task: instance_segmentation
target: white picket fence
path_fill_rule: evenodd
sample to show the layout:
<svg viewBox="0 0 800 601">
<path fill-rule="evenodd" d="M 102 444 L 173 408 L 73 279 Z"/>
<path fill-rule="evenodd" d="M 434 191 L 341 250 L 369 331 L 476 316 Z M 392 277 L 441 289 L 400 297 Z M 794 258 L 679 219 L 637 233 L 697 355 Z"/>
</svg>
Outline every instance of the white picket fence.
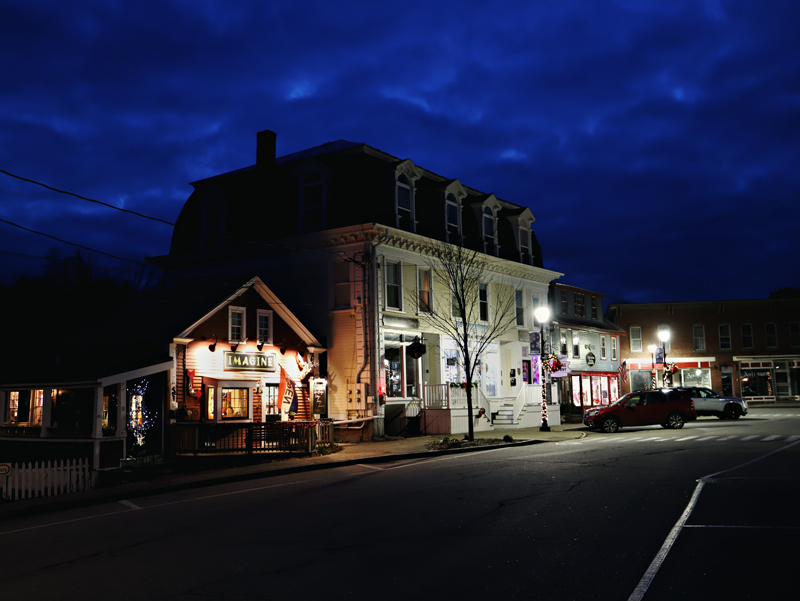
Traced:
<svg viewBox="0 0 800 601">
<path fill-rule="evenodd" d="M 0 477 L 0 491 L 3 499 L 16 500 L 86 491 L 94 487 L 95 473 L 91 468 L 87 458 L 69 460 L 13 464 L 8 474 Z"/>
</svg>

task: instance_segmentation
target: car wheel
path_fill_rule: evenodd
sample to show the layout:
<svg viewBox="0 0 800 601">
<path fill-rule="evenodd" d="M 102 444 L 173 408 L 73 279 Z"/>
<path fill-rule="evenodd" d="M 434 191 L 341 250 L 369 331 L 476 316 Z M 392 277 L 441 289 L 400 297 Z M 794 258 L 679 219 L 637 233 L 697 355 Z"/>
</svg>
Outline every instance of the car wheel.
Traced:
<svg viewBox="0 0 800 601">
<path fill-rule="evenodd" d="M 729 405 L 725 407 L 723 414 L 724 419 L 729 419 L 733 420 L 738 419 L 741 415 L 741 410 L 737 406 L 733 405 Z"/>
<path fill-rule="evenodd" d="M 683 427 L 685 422 L 683 416 L 679 413 L 672 413 L 667 416 L 665 427 L 671 429 L 679 429 Z"/>
<path fill-rule="evenodd" d="M 601 430 L 606 433 L 615 433 L 619 431 L 620 426 L 618 420 L 612 417 L 608 417 L 602 421 L 601 426 Z"/>
</svg>

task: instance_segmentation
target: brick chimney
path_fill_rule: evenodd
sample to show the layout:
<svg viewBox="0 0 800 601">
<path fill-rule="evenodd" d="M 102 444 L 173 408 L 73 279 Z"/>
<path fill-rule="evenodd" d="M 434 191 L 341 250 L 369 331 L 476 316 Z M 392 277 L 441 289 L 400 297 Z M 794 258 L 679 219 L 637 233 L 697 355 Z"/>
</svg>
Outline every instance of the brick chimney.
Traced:
<svg viewBox="0 0 800 601">
<path fill-rule="evenodd" d="M 276 140 L 277 134 L 270 130 L 265 130 L 257 133 L 257 150 L 256 165 L 259 169 L 270 168 L 275 164 L 276 156 Z"/>
</svg>

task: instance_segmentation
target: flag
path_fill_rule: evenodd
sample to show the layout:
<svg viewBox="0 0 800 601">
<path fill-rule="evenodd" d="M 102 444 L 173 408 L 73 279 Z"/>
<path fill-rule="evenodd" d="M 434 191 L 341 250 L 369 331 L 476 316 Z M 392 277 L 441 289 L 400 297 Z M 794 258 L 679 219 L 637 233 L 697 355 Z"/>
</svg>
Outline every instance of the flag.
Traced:
<svg viewBox="0 0 800 601">
<path fill-rule="evenodd" d="M 280 367 L 281 373 L 277 403 L 279 415 L 287 415 L 291 412 L 297 413 L 298 409 L 298 398 L 294 381 L 287 373 L 281 365 Z"/>
<path fill-rule="evenodd" d="M 628 375 L 627 364 L 625 360 L 620 366 L 619 369 L 620 376 L 623 383 L 627 383 L 628 379 Z"/>
</svg>

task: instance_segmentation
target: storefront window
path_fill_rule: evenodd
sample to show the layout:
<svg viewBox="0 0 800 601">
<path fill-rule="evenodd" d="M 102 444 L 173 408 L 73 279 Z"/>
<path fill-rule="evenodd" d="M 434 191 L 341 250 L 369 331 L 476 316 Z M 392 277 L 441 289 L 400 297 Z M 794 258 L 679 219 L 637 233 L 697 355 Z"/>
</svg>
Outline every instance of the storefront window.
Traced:
<svg viewBox="0 0 800 601">
<path fill-rule="evenodd" d="M 602 377 L 600 382 L 601 386 L 600 385 L 601 391 L 601 404 L 609 404 L 609 379 L 606 377 Z"/>
<path fill-rule="evenodd" d="M 274 415 L 278 414 L 278 410 L 277 406 L 279 386 L 277 385 L 265 385 L 262 390 L 262 398 L 265 415 Z"/>
<path fill-rule="evenodd" d="M 248 400 L 249 392 L 249 388 L 222 388 L 222 402 L 221 407 L 222 419 L 240 419 L 249 417 Z"/>
<path fill-rule="evenodd" d="M 615 378 L 610 378 L 610 403 L 614 403 L 619 397 L 618 380 Z"/>
<path fill-rule="evenodd" d="M 403 396 L 403 387 L 401 357 L 401 348 L 397 347 L 387 347 L 385 350 L 385 365 L 387 384 L 387 395 L 391 398 L 398 398 Z"/>
<path fill-rule="evenodd" d="M 9 395 L 8 422 L 14 423 L 19 421 L 19 391 L 10 391 Z"/>
<path fill-rule="evenodd" d="M 683 386 L 697 386 L 711 388 L 711 376 L 710 369 L 703 369 L 691 368 L 681 370 Z"/>
<path fill-rule="evenodd" d="M 581 393 L 580 376 L 571 376 L 572 392 L 572 400 L 573 404 L 580 407 L 582 404 Z"/>
<path fill-rule="evenodd" d="M 418 396 L 417 389 L 417 360 L 408 354 L 408 347 L 406 347 L 405 360 L 406 358 L 406 371 L 405 375 L 406 385 L 406 397 L 414 397 Z"/>
<path fill-rule="evenodd" d="M 586 407 L 590 406 L 592 404 L 591 393 L 591 386 L 590 388 L 591 381 L 589 376 L 586 375 L 581 377 L 581 385 L 583 405 Z"/>
<path fill-rule="evenodd" d="M 498 395 L 497 386 L 497 353 L 486 353 L 483 357 L 483 363 L 485 367 L 484 378 L 484 391 L 486 395 L 490 397 Z"/>
<path fill-rule="evenodd" d="M 206 388 L 207 400 L 207 415 L 209 420 L 213 421 L 215 417 L 215 400 L 216 402 L 215 394 L 216 388 L 213 386 L 209 386 Z"/>
<path fill-rule="evenodd" d="M 741 371 L 742 377 L 742 397 L 763 396 L 774 396 L 774 391 L 771 370 L 767 369 L 744 369 Z"/>
<path fill-rule="evenodd" d="M 631 370 L 630 375 L 631 391 L 651 389 L 652 384 L 652 376 L 650 370 Z"/>
</svg>

